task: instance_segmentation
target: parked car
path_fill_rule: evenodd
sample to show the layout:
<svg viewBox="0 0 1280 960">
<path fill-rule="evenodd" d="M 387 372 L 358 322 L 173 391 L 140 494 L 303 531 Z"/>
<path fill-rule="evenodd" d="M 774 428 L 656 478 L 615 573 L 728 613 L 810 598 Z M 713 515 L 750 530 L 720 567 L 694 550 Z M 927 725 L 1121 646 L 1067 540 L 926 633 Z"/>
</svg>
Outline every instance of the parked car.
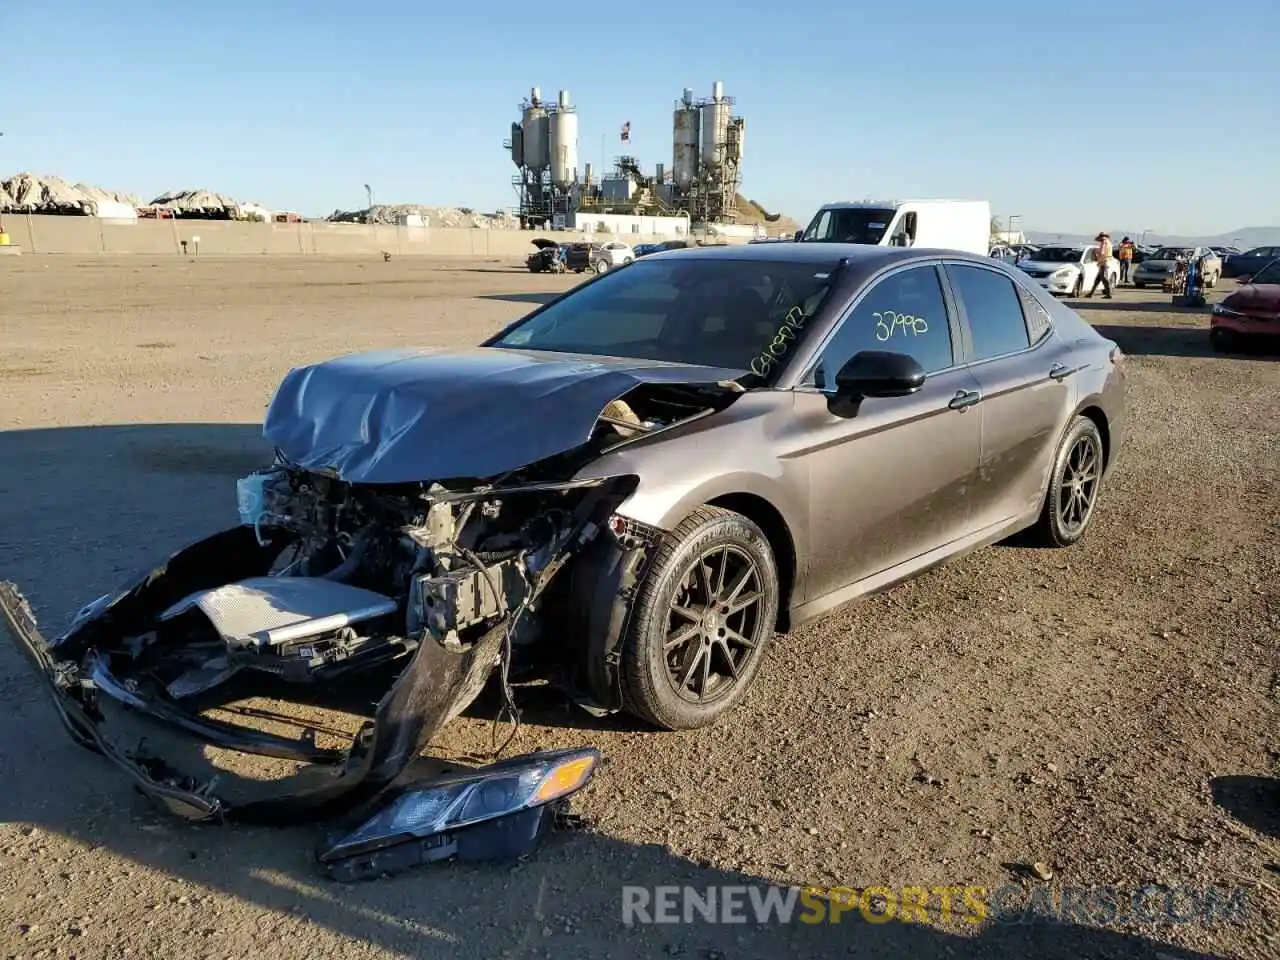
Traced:
<svg viewBox="0 0 1280 960">
<path fill-rule="evenodd" d="M 633 249 L 635 257 L 638 258 L 661 251 L 661 243 L 654 242 L 636 245 Z"/>
<path fill-rule="evenodd" d="M 1274 259 L 1253 275 L 1241 275 L 1237 280 L 1242 286 L 1213 306 L 1210 323 L 1210 339 L 1214 350 L 1227 350 L 1237 346 L 1252 345 L 1265 340 L 1280 344 L 1280 259 Z"/>
<path fill-rule="evenodd" d="M 774 634 L 1021 531 L 1044 546 L 1071 547 L 1089 532 L 1125 435 L 1124 357 L 1118 347 L 1022 273 L 977 254 L 840 244 L 774 244 L 659 253 L 578 286 L 468 350 L 392 349 L 309 364 L 288 372 L 267 409 L 263 432 L 277 459 L 237 484 L 241 523 L 189 546 L 84 608 L 64 633 L 46 642 L 16 587 L 0 588 L 0 621 L 43 677 L 71 736 L 127 771 L 138 788 L 191 818 L 294 823 L 361 807 L 384 796 L 432 736 L 477 697 L 488 678 L 548 676 L 600 711 L 625 710 L 663 729 L 701 728 L 720 719 L 750 691 Z M 333 776 L 289 778 L 285 795 L 239 803 L 150 753 L 143 759 L 116 746 L 108 699 L 222 748 L 328 765 Z M 348 687 L 354 673 L 387 683 L 373 716 L 344 750 L 205 717 L 198 711 L 258 676 L 307 700 Z M 540 767 L 518 798 L 547 782 Z"/>
<path fill-rule="evenodd" d="M 561 273 L 565 271 L 565 257 L 567 252 L 568 244 L 562 244 L 547 238 L 538 238 L 531 241 L 535 248 L 535 252 L 529 255 L 526 261 L 526 265 L 530 272 L 538 273 L 543 272 L 557 272 Z"/>
<path fill-rule="evenodd" d="M 1244 275 L 1250 276 L 1259 272 L 1262 268 L 1275 259 L 1280 259 L 1280 246 L 1259 246 L 1242 253 L 1233 254 L 1223 265 L 1223 277 L 1234 278 Z"/>
<path fill-rule="evenodd" d="M 1162 286 L 1174 277 L 1178 260 L 1190 261 L 1203 258 L 1203 281 L 1206 288 L 1215 287 L 1222 274 L 1223 266 L 1221 259 L 1211 248 L 1203 246 L 1191 247 L 1161 247 L 1135 267 L 1131 276 L 1134 286 L 1140 289 L 1156 285 Z"/>
<path fill-rule="evenodd" d="M 1094 259 L 1096 246 L 1051 245 L 1040 248 L 1017 264 L 1018 267 L 1052 294 L 1079 297 L 1091 290 L 1098 273 L 1098 267 Z M 1119 281 L 1119 262 L 1112 256 L 1108 262 L 1108 276 L 1113 286 Z"/>
<path fill-rule="evenodd" d="M 612 265 L 612 259 L 605 253 L 601 244 L 589 242 L 578 242 L 570 245 L 565 255 L 566 268 L 580 274 L 590 269 L 598 274 L 606 272 Z"/>
<path fill-rule="evenodd" d="M 602 250 L 612 266 L 622 266 L 632 262 L 637 258 L 631 245 L 617 241 L 602 244 Z"/>
</svg>

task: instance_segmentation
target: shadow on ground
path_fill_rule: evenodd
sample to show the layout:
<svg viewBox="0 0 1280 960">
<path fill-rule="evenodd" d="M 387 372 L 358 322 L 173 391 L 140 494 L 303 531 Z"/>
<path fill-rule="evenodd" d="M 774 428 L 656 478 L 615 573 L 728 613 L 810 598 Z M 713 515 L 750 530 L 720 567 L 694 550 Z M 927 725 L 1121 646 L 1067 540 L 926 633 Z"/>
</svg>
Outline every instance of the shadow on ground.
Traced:
<svg viewBox="0 0 1280 960">
<path fill-rule="evenodd" d="M 623 926 L 623 886 L 687 885 L 696 888 L 764 884 L 758 877 L 716 869 L 660 846 L 638 845 L 614 835 L 626 827 L 606 821 L 580 832 L 553 834 L 529 860 L 516 865 L 440 865 L 365 884 L 344 886 L 321 879 L 311 858 L 318 830 L 193 827 L 169 818 L 136 794 L 116 767 L 72 743 L 24 661 L 9 647 L 0 650 L 0 693 L 7 722 L 0 726 L 0 757 L 6 782 L 0 793 L 0 821 L 33 826 L 6 851 L 7 868 L 33 897 L 49 893 L 41 884 L 97 884 L 85 890 L 102 896 L 102 861 L 93 859 L 101 878 L 90 882 L 73 862 L 107 853 L 144 867 L 146 875 L 133 870 L 127 897 L 151 900 L 166 943 L 201 936 L 187 915 L 198 907 L 171 907 L 174 879 L 229 897 L 217 907 L 219 924 L 235 924 L 255 951 L 276 949 L 289 916 L 382 950 L 420 957 L 679 957 L 696 958 L 848 957 L 976 958 L 989 956 L 1153 958 L 1202 957 L 1119 931 L 1071 923 L 994 921 L 980 927 L 954 919 L 949 924 L 869 923 L 848 912 L 841 923 L 693 923 Z M 25 589 L 46 629 L 57 630 L 71 611 L 118 583 L 123 574 L 235 520 L 234 478 L 266 463 L 268 452 L 256 425 L 167 424 L 0 432 L 0 578 L 13 579 Z M 123 925 L 148 907 L 134 900 L 124 905 L 101 904 L 93 930 L 78 941 L 83 956 L 161 932 Z M 46 871 L 47 831 L 82 845 L 60 877 Z M 1026 881 L 1011 878 L 1011 905 L 1025 904 Z"/>
<path fill-rule="evenodd" d="M 1145 312 L 1205 316 L 1207 326 L 1208 309 L 1173 306 L 1168 300 L 1157 302 L 1132 300 L 1119 298 L 1107 300 L 1098 295 L 1092 298 L 1081 297 L 1066 301 L 1074 308 L 1081 311 L 1115 311 L 1127 313 L 1141 313 Z"/>
<path fill-rule="evenodd" d="M 1280 778 L 1242 775 L 1220 776 L 1210 781 L 1210 787 L 1215 803 L 1243 824 L 1264 835 L 1280 839 Z"/>
<path fill-rule="evenodd" d="M 558 292 L 550 292 L 546 293 L 524 293 L 492 294 L 480 295 L 477 299 L 517 303 L 540 305 L 548 303 L 562 294 Z"/>
<path fill-rule="evenodd" d="M 1207 321 L 1204 327 L 1183 327 L 1093 324 L 1095 330 L 1103 336 L 1115 341 L 1126 354 L 1175 357 L 1209 357 L 1260 360 L 1273 360 L 1277 357 L 1276 344 L 1259 343 L 1244 351 L 1231 350 L 1217 352 L 1210 346 Z"/>
</svg>

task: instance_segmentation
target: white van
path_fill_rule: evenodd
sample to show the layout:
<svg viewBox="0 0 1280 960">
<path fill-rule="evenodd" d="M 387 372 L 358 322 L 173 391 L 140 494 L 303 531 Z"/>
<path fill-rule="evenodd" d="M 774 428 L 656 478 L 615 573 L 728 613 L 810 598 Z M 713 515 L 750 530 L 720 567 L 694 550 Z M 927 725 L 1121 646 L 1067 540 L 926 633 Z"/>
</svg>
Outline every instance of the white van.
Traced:
<svg viewBox="0 0 1280 960">
<path fill-rule="evenodd" d="M 913 246 L 964 251 L 986 256 L 990 250 L 991 210 L 989 201 L 943 200 L 923 200 L 840 202 L 823 205 L 807 228 L 796 235 L 796 242 L 834 242 L 889 246 Z"/>
</svg>

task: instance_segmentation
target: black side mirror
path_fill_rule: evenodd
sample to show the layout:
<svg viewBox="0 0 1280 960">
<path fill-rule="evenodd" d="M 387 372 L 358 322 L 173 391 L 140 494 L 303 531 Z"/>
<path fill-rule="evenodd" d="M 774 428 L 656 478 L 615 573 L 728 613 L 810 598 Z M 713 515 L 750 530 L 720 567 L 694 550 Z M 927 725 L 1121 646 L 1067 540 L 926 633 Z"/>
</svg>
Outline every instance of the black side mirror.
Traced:
<svg viewBox="0 0 1280 960">
<path fill-rule="evenodd" d="M 803 234 L 803 231 L 797 230 L 794 234 L 794 242 L 801 242 Z"/>
<path fill-rule="evenodd" d="M 852 357 L 838 372 L 835 379 L 837 397 L 852 400 L 870 397 L 879 398 L 899 397 L 914 394 L 920 390 L 926 379 L 926 372 L 915 359 L 905 354 L 883 351 L 862 351 Z"/>
</svg>

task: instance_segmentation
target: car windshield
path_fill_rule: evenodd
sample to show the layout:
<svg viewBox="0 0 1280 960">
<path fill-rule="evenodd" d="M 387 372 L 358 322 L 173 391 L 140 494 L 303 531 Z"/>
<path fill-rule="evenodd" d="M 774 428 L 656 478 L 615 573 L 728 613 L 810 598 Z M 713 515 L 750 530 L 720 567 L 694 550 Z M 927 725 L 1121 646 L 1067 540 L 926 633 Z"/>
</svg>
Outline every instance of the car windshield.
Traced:
<svg viewBox="0 0 1280 960">
<path fill-rule="evenodd" d="M 1037 261 L 1052 262 L 1077 262 L 1081 260 L 1083 249 L 1074 247 L 1044 247 L 1033 253 L 1031 258 Z"/>
<path fill-rule="evenodd" d="M 1255 284 L 1273 284 L 1280 285 L 1280 260 L 1273 260 L 1258 271 L 1251 277 L 1251 282 Z"/>
<path fill-rule="evenodd" d="M 1191 258 L 1193 251 L 1191 248 L 1164 247 L 1159 249 L 1153 256 L 1152 259 L 1157 260 L 1176 260 L 1182 258 Z"/>
<path fill-rule="evenodd" d="M 852 208 L 833 208 L 819 211 L 802 236 L 802 240 L 808 242 L 833 242 L 878 245 L 883 237 L 895 214 L 894 209 Z"/>
<path fill-rule="evenodd" d="M 607 274 L 526 317 L 488 345 L 493 346 L 603 356 L 613 356 L 722 367 L 751 372 L 761 383 L 771 380 L 827 296 L 835 266 L 753 260 L 709 260 L 680 256 L 668 259 L 638 261 L 623 270 Z"/>
</svg>

